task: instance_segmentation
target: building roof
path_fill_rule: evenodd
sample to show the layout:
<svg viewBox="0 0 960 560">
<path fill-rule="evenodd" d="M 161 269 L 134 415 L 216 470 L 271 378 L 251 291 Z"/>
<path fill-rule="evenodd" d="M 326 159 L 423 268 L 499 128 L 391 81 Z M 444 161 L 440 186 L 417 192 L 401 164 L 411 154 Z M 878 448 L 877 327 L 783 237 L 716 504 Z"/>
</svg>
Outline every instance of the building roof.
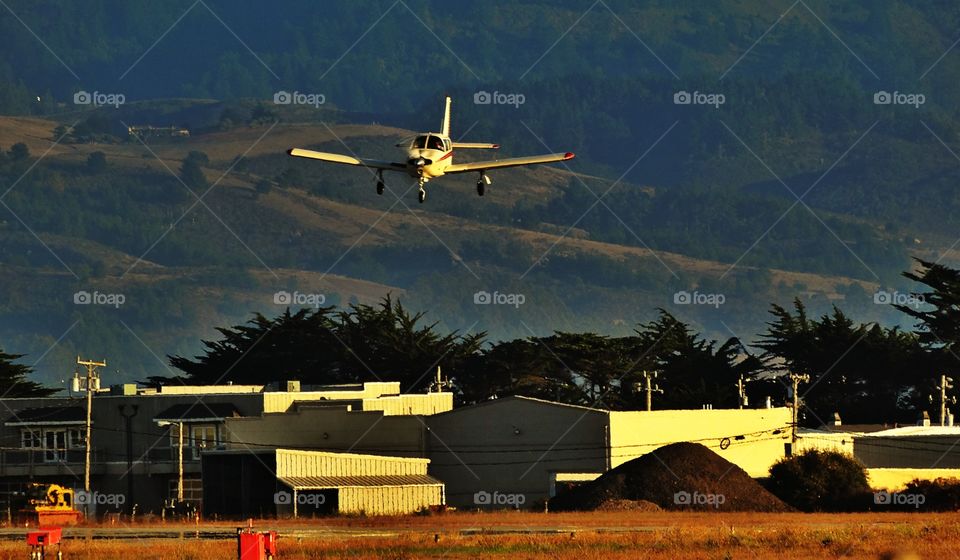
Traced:
<svg viewBox="0 0 960 560">
<path fill-rule="evenodd" d="M 494 406 L 501 403 L 515 401 L 519 401 L 534 404 L 538 404 L 577 410 L 606 414 L 610 412 L 609 410 L 546 400 L 532 397 L 517 395 L 504 396 L 506 397 L 495 398 L 469 405 L 458 407 L 451 410 L 440 413 L 432 416 L 440 416 L 448 414 L 453 414 L 464 411 L 486 406 Z"/>
<path fill-rule="evenodd" d="M 842 425 L 825 424 L 819 428 L 819 430 L 837 433 L 868 433 L 877 432 L 895 427 L 893 424 L 840 424 Z"/>
<path fill-rule="evenodd" d="M 866 435 L 870 437 L 894 437 L 917 436 L 955 436 L 960 435 L 960 426 L 905 426 L 903 427 L 888 429 L 867 434 Z"/>
<path fill-rule="evenodd" d="M 231 403 L 207 403 L 199 401 L 192 403 L 183 403 L 171 406 L 158 414 L 154 417 L 154 421 L 221 421 L 227 418 L 239 417 L 241 415 L 235 405 Z"/>
<path fill-rule="evenodd" d="M 373 487 L 432 486 L 443 485 L 440 481 L 428 475 L 380 475 L 378 476 L 343 476 L 301 477 L 278 477 L 279 481 L 294 490 L 318 490 L 348 487 Z"/>
<path fill-rule="evenodd" d="M 5 421 L 5 425 L 10 426 L 53 425 L 85 424 L 86 416 L 85 408 L 78 406 L 70 406 L 66 407 L 50 407 L 28 408 L 15 413 Z"/>
</svg>

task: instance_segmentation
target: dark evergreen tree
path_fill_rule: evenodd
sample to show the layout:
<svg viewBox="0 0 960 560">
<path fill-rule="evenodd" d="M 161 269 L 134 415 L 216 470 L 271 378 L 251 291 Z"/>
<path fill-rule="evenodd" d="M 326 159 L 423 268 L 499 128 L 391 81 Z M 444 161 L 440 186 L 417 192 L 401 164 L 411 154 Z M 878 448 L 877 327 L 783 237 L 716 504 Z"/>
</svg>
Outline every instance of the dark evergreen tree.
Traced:
<svg viewBox="0 0 960 560">
<path fill-rule="evenodd" d="M 8 354 L 0 349 L 0 398 L 29 397 L 45 397 L 55 394 L 59 390 L 45 387 L 28 379 L 33 370 L 29 366 L 13 363 L 24 355 Z"/>
</svg>

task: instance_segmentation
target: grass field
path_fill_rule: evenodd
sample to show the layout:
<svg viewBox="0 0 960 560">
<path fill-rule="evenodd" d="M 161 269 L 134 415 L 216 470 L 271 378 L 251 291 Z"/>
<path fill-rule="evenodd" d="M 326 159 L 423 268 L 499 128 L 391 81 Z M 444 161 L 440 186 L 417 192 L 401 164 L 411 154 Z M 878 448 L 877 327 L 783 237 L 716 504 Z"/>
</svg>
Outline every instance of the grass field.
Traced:
<svg viewBox="0 0 960 560">
<path fill-rule="evenodd" d="M 960 514 L 892 513 L 848 514 L 735 514 L 603 512 L 584 514 L 506 513 L 450 513 L 442 515 L 384 518 L 335 518 L 296 522 L 266 520 L 254 523 L 259 530 L 274 529 L 280 531 L 280 559 L 326 558 L 399 560 L 448 558 L 453 559 L 480 558 L 603 560 L 634 558 L 679 559 L 797 559 L 826 558 L 875 559 L 960 558 Z M 135 558 L 139 560 L 208 560 L 236 558 L 235 540 L 193 539 L 194 525 L 161 527 L 184 531 L 184 538 L 145 537 L 156 525 L 91 526 L 99 535 L 126 536 L 122 540 L 85 539 L 86 528 L 71 529 L 63 547 L 64 559 Z M 0 560 L 26 558 L 28 548 L 21 539 L 0 542 Z M 202 523 L 200 530 L 229 530 L 234 524 Z"/>
</svg>

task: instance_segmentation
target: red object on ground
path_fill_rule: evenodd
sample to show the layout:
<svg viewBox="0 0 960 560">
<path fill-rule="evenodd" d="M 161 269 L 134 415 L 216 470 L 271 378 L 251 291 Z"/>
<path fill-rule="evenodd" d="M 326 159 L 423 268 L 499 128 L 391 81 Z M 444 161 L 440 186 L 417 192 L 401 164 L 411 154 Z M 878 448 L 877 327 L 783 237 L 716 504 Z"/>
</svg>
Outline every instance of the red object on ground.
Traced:
<svg viewBox="0 0 960 560">
<path fill-rule="evenodd" d="M 28 532 L 27 537 L 27 544 L 31 546 L 38 546 L 42 547 L 60 544 L 62 535 L 62 528 L 58 527 L 41 527 L 35 531 Z"/>
<path fill-rule="evenodd" d="M 254 532 L 249 528 L 245 529 L 238 529 L 238 560 L 274 560 L 277 556 L 277 535 L 276 531 L 261 532 Z"/>
<path fill-rule="evenodd" d="M 264 537 L 262 533 L 242 532 L 238 535 L 239 543 L 239 560 L 266 560 L 266 553 L 264 545 Z"/>
<path fill-rule="evenodd" d="M 264 544 L 265 550 L 269 558 L 273 558 L 277 556 L 277 531 L 269 531 L 263 533 L 264 539 Z"/>
</svg>

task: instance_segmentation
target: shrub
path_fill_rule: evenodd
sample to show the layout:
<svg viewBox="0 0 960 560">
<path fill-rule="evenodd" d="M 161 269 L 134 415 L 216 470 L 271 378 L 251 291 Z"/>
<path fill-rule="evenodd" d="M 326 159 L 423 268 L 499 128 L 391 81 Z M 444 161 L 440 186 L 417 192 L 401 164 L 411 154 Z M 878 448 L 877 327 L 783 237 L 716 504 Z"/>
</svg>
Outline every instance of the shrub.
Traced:
<svg viewBox="0 0 960 560">
<path fill-rule="evenodd" d="M 902 492 L 912 494 L 920 494 L 924 496 L 924 501 L 921 507 L 927 511 L 955 511 L 960 510 L 960 479 L 954 478 L 938 478 L 934 480 L 926 480 L 916 479 L 908 483 Z"/>
<path fill-rule="evenodd" d="M 867 509 L 872 496 L 864 466 L 851 456 L 833 451 L 811 450 L 779 461 L 770 468 L 770 476 L 767 483 L 770 491 L 786 503 L 804 512 L 825 511 L 851 511 Z"/>
</svg>

